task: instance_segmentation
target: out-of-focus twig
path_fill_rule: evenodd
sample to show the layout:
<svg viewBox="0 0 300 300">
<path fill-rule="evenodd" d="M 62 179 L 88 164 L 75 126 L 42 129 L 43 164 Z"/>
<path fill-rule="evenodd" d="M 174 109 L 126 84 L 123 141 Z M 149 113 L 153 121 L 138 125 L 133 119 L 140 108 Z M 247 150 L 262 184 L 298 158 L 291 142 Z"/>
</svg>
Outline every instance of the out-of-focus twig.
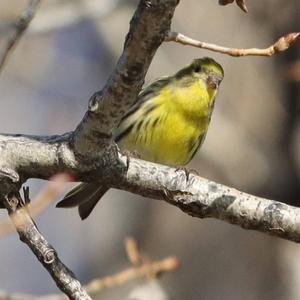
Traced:
<svg viewBox="0 0 300 300">
<path fill-rule="evenodd" d="M 242 56 L 271 56 L 278 53 L 286 50 L 294 43 L 295 43 L 300 34 L 299 32 L 290 33 L 284 36 L 279 39 L 272 45 L 267 48 L 262 49 L 256 48 L 241 49 L 239 48 L 231 48 L 208 43 L 196 40 L 177 32 L 169 32 L 164 40 L 167 42 L 174 42 L 195 47 L 209 50 L 237 57 Z"/>
<path fill-rule="evenodd" d="M 114 275 L 96 279 L 93 280 L 85 286 L 85 288 L 89 294 L 96 294 L 103 290 L 103 289 L 117 286 L 125 284 L 129 281 L 134 280 L 140 278 L 153 278 L 166 272 L 173 272 L 178 268 L 179 264 L 178 259 L 175 257 L 171 256 L 159 261 L 150 261 L 146 262 L 139 259 L 135 262 L 135 258 L 132 262 L 132 256 L 141 257 L 137 247 L 136 241 L 132 238 L 127 238 L 125 241 L 125 247 L 128 259 L 134 265 L 128 269 Z M 42 296 L 37 296 L 26 294 L 11 294 L 4 292 L 0 292 L 0 300 L 64 300 L 66 299 L 65 295 L 54 294 Z M 141 262 L 137 265 L 135 265 L 137 261 Z"/>
<path fill-rule="evenodd" d="M 38 194 L 33 201 L 30 201 L 30 205 L 26 204 L 26 208 L 29 210 L 31 217 L 35 216 L 41 213 L 56 197 L 62 190 L 65 186 L 65 182 L 71 181 L 71 177 L 68 173 L 63 173 L 55 176 L 51 178 L 51 179 L 43 189 Z M 7 234 L 15 230 L 15 228 L 9 218 L 0 222 L 0 236 Z"/>
<path fill-rule="evenodd" d="M 131 237 L 129 237 L 125 239 L 125 248 L 128 260 L 133 266 L 137 266 L 141 264 L 142 262 L 142 258 L 138 249 L 136 241 Z"/>
<path fill-rule="evenodd" d="M 127 282 L 135 279 L 144 277 L 153 278 L 163 273 L 168 272 L 174 271 L 178 268 L 179 264 L 178 259 L 172 256 L 164 259 L 160 261 L 143 260 L 141 254 L 139 253 L 136 241 L 131 237 L 126 239 L 125 240 L 125 248 L 127 256 L 130 262 L 133 266 L 130 268 L 119 273 L 115 275 L 105 277 L 93 280 L 88 284 L 86 285 L 86 289 L 90 294 L 94 294 L 105 288 L 121 285 Z"/>
<path fill-rule="evenodd" d="M 75 276 L 72 271 L 65 266 L 58 257 L 56 250 L 52 247 L 42 235 L 37 228 L 36 225 L 28 213 L 27 207 L 23 205 L 20 196 L 15 196 L 10 199 L 6 199 L 4 203 L 17 232 L 18 232 L 21 241 L 25 243 L 31 250 L 51 276 L 59 289 L 69 297 L 69 299 L 73 299 L 92 300 Z"/>
<path fill-rule="evenodd" d="M 219 4 L 222 5 L 226 5 L 234 2 L 235 1 L 238 6 L 246 13 L 248 12 L 247 6 L 246 5 L 245 0 L 219 0 Z"/>
<path fill-rule="evenodd" d="M 20 16 L 13 25 L 11 31 L 6 40 L 2 49 L 0 49 L 0 73 L 3 68 L 5 64 L 6 60 L 8 56 L 11 51 L 15 46 L 27 28 L 29 24 L 33 18 L 39 5 L 40 1 L 41 0 L 29 0 L 29 2 L 27 6 Z"/>
<path fill-rule="evenodd" d="M 93 280 L 87 286 L 86 284 L 86 289 L 88 293 L 93 294 L 97 293 L 102 289 L 116 286 L 124 284 L 129 281 L 134 280 L 139 278 L 150 277 L 155 277 L 160 274 L 173 271 L 178 268 L 178 261 L 176 257 L 169 257 L 160 261 L 144 263 L 138 267 L 132 267 L 115 275 Z"/>
</svg>

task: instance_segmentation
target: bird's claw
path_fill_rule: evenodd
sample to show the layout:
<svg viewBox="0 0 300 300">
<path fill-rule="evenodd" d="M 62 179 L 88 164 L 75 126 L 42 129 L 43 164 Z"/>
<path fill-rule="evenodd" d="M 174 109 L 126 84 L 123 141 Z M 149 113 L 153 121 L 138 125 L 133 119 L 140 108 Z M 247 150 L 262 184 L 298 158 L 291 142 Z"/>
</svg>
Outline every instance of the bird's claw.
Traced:
<svg viewBox="0 0 300 300">
<path fill-rule="evenodd" d="M 172 192 L 166 188 L 163 188 L 162 190 L 163 194 L 163 198 L 167 201 L 172 200 L 173 198 Z"/>
<path fill-rule="evenodd" d="M 189 181 L 189 177 L 190 173 L 188 169 L 184 167 L 180 166 L 176 168 L 175 172 L 182 171 L 185 173 L 186 181 Z"/>
<path fill-rule="evenodd" d="M 194 174 L 199 176 L 199 172 L 197 170 L 193 169 L 188 170 L 187 168 L 180 166 L 176 168 L 175 172 L 182 171 L 185 173 L 186 181 L 188 182 L 190 178 L 190 174 Z"/>
</svg>

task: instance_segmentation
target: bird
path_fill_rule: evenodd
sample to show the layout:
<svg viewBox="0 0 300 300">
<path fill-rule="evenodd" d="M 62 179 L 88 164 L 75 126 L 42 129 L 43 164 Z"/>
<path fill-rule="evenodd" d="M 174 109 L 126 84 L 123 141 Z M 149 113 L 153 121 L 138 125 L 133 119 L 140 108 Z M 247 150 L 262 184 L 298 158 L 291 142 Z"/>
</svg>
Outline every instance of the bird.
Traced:
<svg viewBox="0 0 300 300">
<path fill-rule="evenodd" d="M 114 140 L 122 151 L 138 153 L 141 159 L 170 166 L 182 167 L 190 162 L 202 144 L 207 133 L 219 87 L 224 77 L 224 71 L 221 65 L 210 57 L 196 58 L 189 64 L 171 76 L 165 76 L 156 80 L 141 91 L 136 102 L 123 117 L 114 132 Z M 71 190 L 56 206 L 61 207 L 71 207 L 78 206 L 78 211 L 82 220 L 88 217 L 100 199 L 109 188 L 99 182 L 93 183 L 81 183 Z"/>
</svg>

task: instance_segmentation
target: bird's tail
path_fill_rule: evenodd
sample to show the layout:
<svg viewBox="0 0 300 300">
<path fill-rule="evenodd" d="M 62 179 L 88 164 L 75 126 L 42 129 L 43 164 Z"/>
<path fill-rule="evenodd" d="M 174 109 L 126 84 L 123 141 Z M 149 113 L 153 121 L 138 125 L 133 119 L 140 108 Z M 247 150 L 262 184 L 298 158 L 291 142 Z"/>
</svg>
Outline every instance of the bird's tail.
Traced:
<svg viewBox="0 0 300 300">
<path fill-rule="evenodd" d="M 57 203 L 56 207 L 60 207 L 67 208 L 78 206 L 78 211 L 81 218 L 83 220 L 88 217 L 94 208 L 97 203 L 106 192 L 108 188 L 98 183 L 81 183 L 74 188 L 68 193 L 65 196 L 61 201 Z"/>
</svg>

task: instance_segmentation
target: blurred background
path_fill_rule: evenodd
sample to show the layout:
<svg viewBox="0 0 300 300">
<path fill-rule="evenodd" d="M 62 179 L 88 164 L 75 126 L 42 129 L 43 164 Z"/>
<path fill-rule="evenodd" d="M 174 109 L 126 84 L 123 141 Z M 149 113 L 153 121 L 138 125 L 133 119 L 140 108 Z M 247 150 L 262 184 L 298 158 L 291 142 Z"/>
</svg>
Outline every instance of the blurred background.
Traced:
<svg viewBox="0 0 300 300">
<path fill-rule="evenodd" d="M 181 263 L 180 269 L 174 273 L 164 275 L 153 288 L 159 289 L 164 298 L 152 295 L 149 299 L 300 299 L 300 247 L 293 243 L 252 231 L 247 231 L 214 219 L 196 219 L 163 202 L 146 199 L 124 192 L 111 190 L 84 223 L 79 218 L 76 210 L 55 209 L 55 202 L 35 218 L 39 228 L 49 242 L 56 248 L 62 261 L 73 270 L 83 284 L 94 278 L 116 273 L 128 267 L 122 240 L 127 236 L 134 236 L 143 250 L 154 259 L 176 254 Z M 299 206 L 300 198 L 300 42 L 286 52 L 276 56 L 235 58 L 173 43 L 163 44 L 158 50 L 147 75 L 146 83 L 162 75 L 172 74 L 196 57 L 211 56 L 221 63 L 225 71 L 225 78 L 221 87 L 206 140 L 201 150 L 190 165 L 203 176 L 249 193 Z M 44 0 L 31 26 L 9 59 L 0 77 L 0 129 L 2 133 L 57 134 L 73 130 L 86 112 L 89 97 L 97 90 L 101 89 L 112 71 L 121 52 L 131 17 L 138 1 L 100 0 L 75 0 L 64 1 Z M 300 30 L 300 0 L 281 0 L 247 1 L 249 14 L 244 14 L 236 5 L 218 6 L 216 0 L 185 0 L 179 5 L 173 20 L 172 29 L 203 41 L 234 47 L 267 47 L 287 32 Z M 0 236 L 0 289 L 10 292 L 44 294 L 57 292 L 56 286 L 27 247 L 20 242 L 16 233 Z M 27 4 L 25 0 L 0 1 L 0 47 L 8 26 L 16 19 Z M 107 290 L 99 295 L 99 299 L 125 299 L 140 285 L 146 283 L 141 280 L 125 286 Z M 47 182 L 32 179 L 29 183 L 32 198 Z M 0 211 L 1 220 L 6 218 L 6 212 Z"/>
</svg>

